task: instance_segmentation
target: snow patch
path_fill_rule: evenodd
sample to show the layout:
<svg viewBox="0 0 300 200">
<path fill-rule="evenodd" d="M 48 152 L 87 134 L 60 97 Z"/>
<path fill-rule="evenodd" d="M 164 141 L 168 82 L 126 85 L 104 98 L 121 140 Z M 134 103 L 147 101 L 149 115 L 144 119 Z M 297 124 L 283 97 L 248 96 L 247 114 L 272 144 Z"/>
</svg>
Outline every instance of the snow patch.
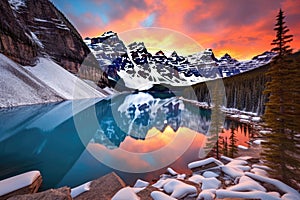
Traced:
<svg viewBox="0 0 300 200">
<path fill-rule="evenodd" d="M 138 197 L 133 189 L 129 187 L 124 187 L 126 188 L 123 188 L 116 193 L 112 198 L 112 200 L 129 200 L 127 199 L 134 200 L 140 200 L 140 198 Z"/>
<path fill-rule="evenodd" d="M 22 7 L 26 7 L 26 5 L 25 0 L 8 0 L 9 3 L 12 9 L 17 11 Z"/>
<path fill-rule="evenodd" d="M 253 143 L 259 145 L 263 142 L 265 142 L 265 140 L 259 139 L 255 140 L 254 139 Z"/>
<path fill-rule="evenodd" d="M 148 186 L 149 184 L 150 183 L 140 179 L 138 179 L 134 185 L 133 187 L 136 188 L 143 188 Z"/>
<path fill-rule="evenodd" d="M 263 182 L 268 183 L 273 185 L 282 191 L 286 193 L 290 193 L 300 197 L 300 195 L 298 191 L 294 189 L 282 182 L 278 180 L 262 176 L 248 172 L 245 172 L 245 175 L 253 179 Z"/>
<path fill-rule="evenodd" d="M 39 58 L 39 61 L 36 66 L 32 67 L 26 67 L 26 69 L 37 77 L 41 80 L 47 85 L 54 90 L 61 96 L 66 99 L 80 99 L 89 98 L 104 97 L 106 96 L 93 88 L 83 81 L 60 66 L 55 63 L 51 60 L 44 58 Z"/>
<path fill-rule="evenodd" d="M 216 191 L 215 189 L 208 189 L 206 190 L 202 190 L 199 195 L 198 194 L 197 200 L 214 200 Z"/>
<path fill-rule="evenodd" d="M 76 187 L 71 189 L 71 194 L 72 198 L 74 198 L 83 193 L 90 190 L 90 186 L 91 182 L 86 182 L 88 183 L 85 183 Z"/>
<path fill-rule="evenodd" d="M 172 169 L 173 168 L 168 167 L 167 170 L 167 172 L 174 176 L 178 174 L 177 172 Z"/>
<path fill-rule="evenodd" d="M 188 179 L 188 180 L 197 184 L 202 183 L 202 180 L 205 178 L 203 176 L 196 174 L 195 174 Z"/>
<path fill-rule="evenodd" d="M 247 150 L 248 150 L 248 147 L 241 145 L 236 146 L 240 149 Z"/>
<path fill-rule="evenodd" d="M 210 178 L 206 178 L 202 179 L 202 184 L 201 189 L 203 190 L 212 189 L 216 189 L 220 188 L 221 184 L 221 181 L 220 181 L 214 177 Z"/>
<path fill-rule="evenodd" d="M 207 165 L 213 163 L 217 164 L 219 166 L 223 166 L 224 164 L 220 161 L 212 157 L 208 158 L 203 160 L 197 161 L 192 162 L 188 164 L 188 168 L 191 169 L 204 166 L 205 165 Z"/>
<path fill-rule="evenodd" d="M 203 176 L 203 177 L 207 178 L 218 177 L 219 175 L 211 171 L 206 171 L 202 174 Z"/>
<path fill-rule="evenodd" d="M 234 198 L 252 199 L 256 199 L 273 200 L 282 200 L 279 198 L 264 192 L 258 191 L 244 192 L 230 191 L 222 189 L 216 191 L 216 197 L 220 199 L 229 198 L 229 199 Z"/>
<path fill-rule="evenodd" d="M 228 175 L 234 179 L 238 177 L 240 177 L 244 175 L 243 171 L 235 167 L 229 166 L 222 166 L 221 169 L 224 173 Z"/>
<path fill-rule="evenodd" d="M 151 196 L 153 200 L 176 200 L 176 198 L 171 197 L 168 195 L 162 192 L 158 191 L 153 191 L 152 193 L 151 191 Z"/>
<path fill-rule="evenodd" d="M 171 193 L 171 197 L 173 197 L 179 199 L 184 197 L 188 195 L 197 194 L 197 189 L 193 186 L 187 184 L 175 179 L 170 179 L 163 187 L 163 188 L 167 193 Z"/>
<path fill-rule="evenodd" d="M 30 185 L 41 175 L 39 171 L 31 171 L 29 172 L 28 172 L 18 175 L 0 181 L 0 196 L 4 195 L 17 190 L 25 187 Z"/>
</svg>

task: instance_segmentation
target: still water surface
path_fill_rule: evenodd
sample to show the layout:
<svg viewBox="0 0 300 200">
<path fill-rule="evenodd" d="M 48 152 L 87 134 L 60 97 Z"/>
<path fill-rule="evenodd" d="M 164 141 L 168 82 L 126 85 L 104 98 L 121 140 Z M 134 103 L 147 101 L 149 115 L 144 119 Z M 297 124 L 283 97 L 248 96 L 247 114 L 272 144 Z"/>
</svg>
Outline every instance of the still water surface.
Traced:
<svg viewBox="0 0 300 200">
<path fill-rule="evenodd" d="M 15 175 L 31 170 L 40 170 L 43 178 L 42 189 L 60 187 L 66 185 L 72 187 L 97 178 L 113 171 L 123 178 L 129 184 L 133 184 L 138 177 L 150 181 L 165 172 L 166 167 L 170 166 L 181 173 L 187 173 L 187 163 L 195 160 L 204 155 L 203 147 L 206 140 L 206 136 L 209 132 L 211 121 L 211 111 L 198 108 L 175 97 L 162 94 L 138 93 L 133 94 L 122 94 L 106 99 L 94 99 L 71 101 L 41 105 L 26 106 L 0 110 L 0 180 Z M 240 124 L 233 124 L 238 138 L 238 143 L 246 146 L 249 139 L 249 128 Z M 224 136 L 230 135 L 229 127 L 233 125 L 230 121 L 225 121 Z"/>
</svg>

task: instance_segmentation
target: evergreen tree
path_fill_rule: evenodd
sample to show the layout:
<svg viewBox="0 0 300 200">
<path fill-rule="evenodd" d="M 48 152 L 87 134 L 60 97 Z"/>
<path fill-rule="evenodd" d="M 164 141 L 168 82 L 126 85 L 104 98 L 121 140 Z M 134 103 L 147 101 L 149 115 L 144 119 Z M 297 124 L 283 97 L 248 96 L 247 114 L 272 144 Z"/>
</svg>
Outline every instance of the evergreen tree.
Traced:
<svg viewBox="0 0 300 200">
<path fill-rule="evenodd" d="M 236 137 L 236 134 L 234 130 L 235 130 L 233 125 L 232 123 L 230 130 L 231 128 L 231 133 L 229 139 L 228 153 L 229 157 L 232 157 L 233 158 L 238 152 L 237 144 L 236 144 L 238 140 Z"/>
<path fill-rule="evenodd" d="M 270 68 L 267 74 L 270 78 L 270 82 L 267 82 L 265 93 L 269 96 L 268 101 L 266 104 L 266 110 L 263 118 L 267 127 L 271 128 L 272 132 L 271 134 L 266 135 L 266 141 L 263 145 L 263 151 L 261 155 L 268 165 L 272 170 L 271 174 L 276 177 L 289 184 L 293 184 L 293 180 L 299 182 L 300 182 L 300 162 L 299 158 L 300 152 L 300 140 L 296 137 L 299 132 L 299 105 L 300 101 L 299 94 L 299 83 L 300 79 L 299 72 L 299 62 L 291 57 L 292 50 L 289 44 L 292 40 L 293 36 L 288 34 L 289 30 L 285 24 L 285 17 L 281 8 L 276 18 L 277 22 L 274 29 L 276 32 L 276 40 L 275 38 L 271 44 L 275 47 L 271 50 L 277 53 L 277 55 L 270 65 Z"/>
<path fill-rule="evenodd" d="M 224 156 L 228 156 L 228 148 L 227 137 L 224 138 L 223 136 L 222 141 L 222 153 Z"/>
<path fill-rule="evenodd" d="M 210 92 L 210 96 L 211 102 L 213 106 L 211 116 L 211 122 L 209 132 L 207 137 L 207 141 L 205 146 L 205 150 L 208 155 L 208 156 L 212 156 L 217 158 L 218 159 L 219 159 L 221 152 L 221 147 L 220 143 L 219 136 L 222 130 L 225 117 L 224 113 L 222 112 L 221 107 L 224 106 L 225 97 L 225 93 L 224 86 L 222 80 L 217 80 L 219 81 L 212 81 L 207 83 L 207 86 Z"/>
</svg>

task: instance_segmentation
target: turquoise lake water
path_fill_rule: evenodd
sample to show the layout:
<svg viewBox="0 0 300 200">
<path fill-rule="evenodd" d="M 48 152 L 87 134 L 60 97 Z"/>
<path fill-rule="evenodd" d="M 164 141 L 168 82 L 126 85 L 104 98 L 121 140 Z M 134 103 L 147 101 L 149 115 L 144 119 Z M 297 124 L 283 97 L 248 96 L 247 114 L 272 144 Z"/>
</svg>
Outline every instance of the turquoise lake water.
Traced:
<svg viewBox="0 0 300 200">
<path fill-rule="evenodd" d="M 106 99 L 93 99 L 70 101 L 40 105 L 24 106 L 0 110 L 0 180 L 31 170 L 40 170 L 43 178 L 42 189 L 61 187 L 66 185 L 72 187 L 97 178 L 113 171 L 119 175 L 129 184 L 133 184 L 138 177 L 150 181 L 163 173 L 169 165 L 181 173 L 187 173 L 187 163 L 199 159 L 199 156 L 203 156 L 203 148 L 205 137 L 209 133 L 211 121 L 211 111 L 199 108 L 170 95 L 163 95 L 139 92 L 132 94 L 122 94 Z M 247 129 L 235 127 L 243 141 L 247 141 L 249 134 Z M 228 126 L 229 121 L 223 123 Z"/>
</svg>

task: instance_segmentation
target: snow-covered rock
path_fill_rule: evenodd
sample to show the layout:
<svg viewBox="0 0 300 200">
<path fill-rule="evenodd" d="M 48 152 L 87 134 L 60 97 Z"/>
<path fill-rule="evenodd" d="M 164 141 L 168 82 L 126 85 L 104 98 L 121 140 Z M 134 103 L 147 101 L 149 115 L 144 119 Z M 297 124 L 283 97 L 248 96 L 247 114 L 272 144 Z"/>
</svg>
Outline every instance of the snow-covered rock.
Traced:
<svg viewBox="0 0 300 200">
<path fill-rule="evenodd" d="M 216 190 L 214 189 L 205 189 L 207 190 L 202 190 L 199 195 L 198 194 L 197 200 L 213 200 L 215 197 Z"/>
<path fill-rule="evenodd" d="M 250 172 L 245 172 L 245 175 L 255 180 L 271 184 L 278 188 L 280 190 L 286 193 L 294 194 L 295 195 L 300 197 L 300 195 L 298 191 L 282 182 L 278 180 L 271 178 L 266 177 L 256 174 L 254 174 Z"/>
<path fill-rule="evenodd" d="M 203 160 L 197 161 L 192 162 L 188 164 L 188 168 L 192 169 L 195 168 L 204 166 L 209 164 L 214 163 L 218 166 L 223 166 L 224 164 L 220 161 L 212 157 L 208 158 Z"/>
<path fill-rule="evenodd" d="M 112 198 L 112 200 L 129 200 L 127 199 L 134 200 L 140 200 L 140 198 L 138 197 L 133 189 L 129 187 L 126 187 L 122 189 L 117 192 Z"/>
<path fill-rule="evenodd" d="M 270 171 L 272 169 L 270 167 L 263 165 L 254 164 L 253 163 L 252 168 L 256 168 L 261 169 L 266 171 Z"/>
<path fill-rule="evenodd" d="M 151 191 L 151 196 L 153 200 L 176 200 L 176 198 L 174 198 L 162 192 L 158 191 L 153 191 L 152 193 Z"/>
<path fill-rule="evenodd" d="M 300 196 L 296 194 L 291 193 L 287 193 L 285 194 L 280 198 L 283 200 L 300 200 Z"/>
<path fill-rule="evenodd" d="M 74 198 L 83 193 L 90 190 L 90 186 L 91 182 L 86 182 L 88 183 L 85 183 L 76 187 L 71 189 L 71 194 L 72 198 Z"/>
<path fill-rule="evenodd" d="M 180 180 L 184 180 L 186 178 L 186 174 L 178 174 L 176 178 Z"/>
<path fill-rule="evenodd" d="M 7 194 L 11 192 L 22 188 L 30 185 L 41 175 L 39 171 L 32 171 L 11 177 L 0 181 L 0 196 Z"/>
<path fill-rule="evenodd" d="M 221 170 L 226 174 L 234 179 L 238 177 L 240 177 L 244 175 L 243 171 L 235 167 L 231 166 L 230 166 L 224 165 L 226 166 L 221 166 Z"/>
<path fill-rule="evenodd" d="M 216 189 L 220 188 L 221 184 L 221 180 L 220 182 L 217 178 L 213 177 L 211 178 L 206 178 L 202 179 L 202 184 L 201 189 L 203 190 L 212 189 Z"/>
<path fill-rule="evenodd" d="M 221 158 L 222 159 L 229 162 L 233 161 L 235 159 L 222 155 Z"/>
<path fill-rule="evenodd" d="M 244 192 L 230 191 L 222 189 L 216 191 L 216 197 L 220 199 L 228 198 L 231 199 L 237 198 L 250 199 L 256 199 L 273 200 L 279 200 L 281 199 L 270 194 L 264 192 L 258 191 Z"/>
<path fill-rule="evenodd" d="M 257 174 L 263 176 L 267 176 L 268 174 L 265 170 L 257 168 L 252 168 L 254 169 L 249 170 L 255 174 Z"/>
<path fill-rule="evenodd" d="M 149 182 L 139 179 L 138 179 L 134 185 L 133 187 L 136 188 L 143 188 L 148 186 L 149 184 Z"/>
<path fill-rule="evenodd" d="M 198 194 L 197 193 L 197 189 L 193 186 L 187 184 L 175 179 L 171 179 L 163 186 L 163 190 L 172 195 L 170 196 L 179 199 L 184 197 L 188 195 Z"/>
<path fill-rule="evenodd" d="M 218 177 L 220 175 L 218 174 L 217 174 L 211 171 L 206 171 L 201 175 L 206 178 Z"/>
<path fill-rule="evenodd" d="M 232 186 L 228 188 L 226 188 L 226 190 L 233 191 L 261 191 L 266 192 L 266 189 L 258 183 L 256 181 L 252 180 L 250 181 L 244 181 L 239 183 L 239 184 Z"/>
<path fill-rule="evenodd" d="M 236 146 L 240 149 L 246 150 L 250 149 L 248 147 L 241 145 Z"/>
<path fill-rule="evenodd" d="M 265 140 L 261 139 L 256 139 L 258 140 L 254 140 L 253 143 L 259 145 L 263 142 L 265 142 Z"/>
<path fill-rule="evenodd" d="M 174 176 L 178 174 L 176 171 L 169 167 L 167 168 L 167 172 Z"/>
<path fill-rule="evenodd" d="M 188 179 L 188 180 L 197 184 L 201 183 L 204 178 L 203 176 L 196 174 L 195 174 Z"/>
</svg>

